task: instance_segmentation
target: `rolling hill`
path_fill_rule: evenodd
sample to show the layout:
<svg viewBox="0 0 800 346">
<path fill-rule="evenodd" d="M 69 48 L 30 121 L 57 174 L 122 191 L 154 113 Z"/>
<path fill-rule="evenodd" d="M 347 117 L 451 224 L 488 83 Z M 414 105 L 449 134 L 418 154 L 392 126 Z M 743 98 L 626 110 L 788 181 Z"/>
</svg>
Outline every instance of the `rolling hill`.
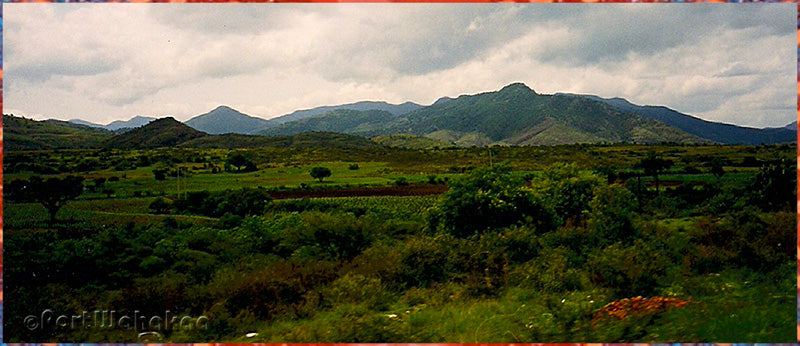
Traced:
<svg viewBox="0 0 800 346">
<path fill-rule="evenodd" d="M 593 95 L 562 94 L 566 96 L 584 98 L 603 102 L 619 110 L 636 114 L 646 118 L 653 119 L 682 130 L 695 136 L 714 142 L 725 144 L 745 144 L 750 145 L 784 143 L 797 141 L 796 122 L 795 121 L 793 130 L 790 124 L 783 128 L 770 128 L 760 129 L 713 122 L 687 115 L 663 106 L 641 106 L 633 104 L 623 98 L 603 98 Z"/>
<path fill-rule="evenodd" d="M 387 111 L 376 110 L 360 111 L 345 109 L 338 109 L 314 117 L 297 120 L 281 124 L 275 127 L 269 128 L 259 133 L 266 135 L 292 135 L 307 132 L 333 132 L 360 135 L 373 133 L 380 130 L 397 118 L 395 115 Z"/>
<path fill-rule="evenodd" d="M 153 121 L 146 125 L 109 138 L 103 143 L 103 147 L 121 149 L 142 149 L 164 147 L 172 147 L 192 139 L 208 136 L 208 134 L 196 130 L 178 121 L 171 117 L 166 117 Z"/>
<path fill-rule="evenodd" d="M 220 106 L 209 112 L 197 116 L 185 122 L 185 124 L 197 130 L 210 134 L 224 134 L 228 133 L 245 134 L 252 134 L 262 130 L 270 126 L 270 122 L 268 120 L 250 116 L 226 106 Z"/>
<path fill-rule="evenodd" d="M 403 115 L 423 107 L 423 106 L 410 102 L 397 105 L 385 102 L 369 101 L 363 101 L 354 103 L 332 106 L 323 106 L 305 110 L 299 110 L 285 115 L 270 119 L 270 122 L 276 125 L 314 117 L 336 110 L 372 111 L 371 110 L 385 111 L 395 115 Z"/>
<path fill-rule="evenodd" d="M 56 120 L 37 121 L 7 114 L 3 114 L 3 148 L 7 151 L 38 150 L 74 148 L 95 148 L 113 135 L 107 130 Z"/>
</svg>

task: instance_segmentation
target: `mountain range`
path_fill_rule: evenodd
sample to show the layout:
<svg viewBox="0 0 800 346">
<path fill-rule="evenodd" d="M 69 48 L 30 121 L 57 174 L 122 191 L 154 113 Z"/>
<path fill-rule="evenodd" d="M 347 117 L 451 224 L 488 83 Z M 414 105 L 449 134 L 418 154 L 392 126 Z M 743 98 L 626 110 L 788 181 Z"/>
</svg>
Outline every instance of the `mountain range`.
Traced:
<svg viewBox="0 0 800 346">
<path fill-rule="evenodd" d="M 106 125 L 97 124 L 79 119 L 72 119 L 67 121 L 74 124 L 83 125 L 90 127 L 99 128 L 111 131 L 117 131 L 130 129 L 143 126 L 157 119 L 158 118 L 143 116 L 136 116 L 126 121 L 120 120 L 114 121 Z"/>
<path fill-rule="evenodd" d="M 764 143 L 779 143 L 797 141 L 797 126 L 796 121 L 784 127 L 758 129 L 708 121 L 695 117 L 661 106 L 641 106 L 633 104 L 622 98 L 603 98 L 591 95 L 562 94 L 568 96 L 585 98 L 603 102 L 619 110 L 643 116 L 682 130 L 688 133 L 717 143 L 730 144 L 741 144 L 756 145 Z"/>
<path fill-rule="evenodd" d="M 50 120 L 41 122 L 5 115 L 12 120 L 6 122 L 6 147 L 10 150 L 32 150 L 36 148 L 85 147 L 150 148 L 161 146 L 187 146 L 227 148 L 237 144 L 246 147 L 295 145 L 291 143 L 317 143 L 335 138 L 334 133 L 351 136 L 337 138 L 345 143 L 355 143 L 354 135 L 371 138 L 385 145 L 434 147 L 484 145 L 547 145 L 577 143 L 657 143 L 664 142 L 687 143 L 758 144 L 795 142 L 797 137 L 796 122 L 783 127 L 759 129 L 707 121 L 665 107 L 636 105 L 624 99 L 572 94 L 540 94 L 521 83 L 513 83 L 499 90 L 454 98 L 443 97 L 428 107 L 409 102 L 397 105 L 384 102 L 367 101 L 335 106 L 326 106 L 298 111 L 269 120 L 247 115 L 224 105 L 182 123 L 172 118 L 155 119 L 140 116 L 106 125 L 94 124 L 75 119 L 68 122 Z M 301 140 L 290 139 L 302 133 L 319 133 Z M 91 137 L 87 144 L 80 144 L 72 137 Z"/>
<path fill-rule="evenodd" d="M 270 119 L 271 124 L 277 125 L 318 116 L 333 111 L 341 110 L 364 111 L 371 111 L 375 110 L 388 112 L 394 115 L 402 115 L 424 107 L 418 104 L 410 102 L 406 102 L 398 105 L 380 101 L 364 101 L 334 106 L 323 106 L 305 110 L 296 111 L 285 115 Z"/>
</svg>

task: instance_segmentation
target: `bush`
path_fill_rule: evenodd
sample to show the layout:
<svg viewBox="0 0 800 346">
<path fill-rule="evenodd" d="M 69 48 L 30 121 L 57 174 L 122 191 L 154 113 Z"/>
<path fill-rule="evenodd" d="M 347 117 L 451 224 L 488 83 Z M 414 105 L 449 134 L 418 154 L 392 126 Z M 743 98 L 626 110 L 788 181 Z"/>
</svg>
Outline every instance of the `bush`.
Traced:
<svg viewBox="0 0 800 346">
<path fill-rule="evenodd" d="M 527 188 L 522 180 L 514 177 L 510 173 L 508 167 L 499 166 L 488 169 L 477 169 L 465 177 L 451 183 L 449 191 L 443 194 L 437 209 L 431 215 L 430 223 L 432 227 L 444 230 L 458 237 L 467 237 L 484 232 L 491 229 L 497 229 L 524 222 L 530 222 L 543 229 L 547 229 L 552 225 L 553 215 L 551 211 L 531 190 Z"/>
<path fill-rule="evenodd" d="M 621 243 L 616 243 L 605 248 L 596 250 L 589 255 L 586 266 L 593 284 L 615 290 L 615 297 L 619 298 L 652 295 L 658 287 L 659 279 L 666 274 L 666 270 L 671 264 L 665 257 L 661 256 L 660 252 L 642 240 L 637 240 L 630 246 L 626 246 Z"/>
<path fill-rule="evenodd" d="M 578 221 L 582 219 L 585 211 L 589 210 L 589 203 L 593 198 L 595 188 L 605 184 L 605 180 L 592 173 L 581 172 L 575 164 L 555 164 L 545 169 L 542 174 L 531 181 L 532 190 L 547 199 L 547 203 L 552 206 L 555 213 L 562 223 L 568 220 Z"/>
<path fill-rule="evenodd" d="M 627 240 L 633 237 L 634 233 L 634 228 L 632 224 L 630 215 L 635 207 L 635 200 L 633 194 L 626 189 L 618 185 L 605 185 L 595 189 L 595 195 L 589 204 L 591 210 L 589 214 L 588 223 L 588 228 L 595 233 L 599 239 L 609 243 L 617 241 Z"/>
<path fill-rule="evenodd" d="M 172 207 L 172 202 L 162 197 L 158 197 L 149 205 L 148 209 L 154 214 L 169 214 Z"/>
<path fill-rule="evenodd" d="M 264 188 L 243 188 L 239 190 L 228 190 L 221 192 L 211 193 L 207 191 L 193 192 L 189 192 L 185 197 L 175 201 L 174 205 L 177 211 L 195 213 L 202 215 L 213 217 L 222 217 L 226 212 L 243 217 L 251 215 L 259 215 L 264 213 L 272 199 Z"/>
<path fill-rule="evenodd" d="M 413 237 L 404 242 L 399 250 L 401 258 L 399 267 L 393 281 L 402 286 L 409 287 L 427 287 L 432 284 L 438 282 L 445 282 L 449 280 L 453 272 L 451 264 L 449 261 L 450 253 L 456 240 L 447 235 L 438 235 L 435 237 L 421 236 Z"/>
<path fill-rule="evenodd" d="M 335 306 L 346 304 L 362 304 L 373 310 L 386 310 L 395 299 L 387 290 L 387 287 L 377 278 L 372 278 L 357 274 L 347 274 L 334 281 L 323 290 L 322 294 L 326 303 Z"/>
<path fill-rule="evenodd" d="M 749 198 L 751 202 L 766 211 L 793 210 L 795 205 L 797 189 L 797 175 L 796 162 L 783 159 L 782 160 L 771 162 L 761 167 L 756 175 L 749 185 L 748 190 L 750 194 Z"/>
</svg>

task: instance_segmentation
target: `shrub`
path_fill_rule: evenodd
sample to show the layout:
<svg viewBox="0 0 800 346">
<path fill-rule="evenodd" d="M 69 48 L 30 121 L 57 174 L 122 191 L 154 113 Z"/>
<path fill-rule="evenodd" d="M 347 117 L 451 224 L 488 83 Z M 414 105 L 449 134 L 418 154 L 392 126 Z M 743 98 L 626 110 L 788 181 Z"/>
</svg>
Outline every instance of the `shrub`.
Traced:
<svg viewBox="0 0 800 346">
<path fill-rule="evenodd" d="M 766 211 L 792 210 L 796 199 L 797 187 L 797 175 L 796 162 L 783 159 L 782 160 L 771 162 L 761 167 L 756 175 L 749 185 L 750 201 L 754 204 Z"/>
<path fill-rule="evenodd" d="M 431 216 L 431 226 L 442 229 L 458 237 L 466 237 L 484 232 L 488 230 L 501 228 L 523 222 L 530 222 L 542 228 L 548 228 L 552 224 L 553 214 L 538 197 L 531 190 L 527 188 L 522 180 L 511 176 L 508 167 L 497 166 L 489 169 L 477 169 L 464 178 L 451 183 L 449 191 L 442 195 L 438 208 Z"/>
<path fill-rule="evenodd" d="M 588 226 L 591 231 L 595 232 L 600 239 L 610 243 L 611 242 L 630 239 L 634 234 L 634 229 L 632 224 L 630 215 L 635 207 L 635 200 L 632 193 L 620 186 L 616 185 L 605 185 L 595 189 L 595 195 L 589 204 L 591 210 L 589 214 Z"/>
<path fill-rule="evenodd" d="M 169 214 L 172 207 L 172 202 L 162 197 L 154 199 L 151 203 L 148 208 L 153 214 Z"/>
<path fill-rule="evenodd" d="M 637 296 L 648 296 L 653 294 L 658 287 L 659 278 L 665 275 L 667 269 L 670 265 L 669 261 L 661 255 L 659 251 L 642 240 L 637 240 L 630 246 L 625 246 L 621 243 L 615 243 L 603 249 L 599 249 L 589 254 L 586 266 L 593 284 L 615 290 L 615 296 L 619 298 Z"/>
<path fill-rule="evenodd" d="M 568 220 L 579 221 L 583 216 L 585 211 L 589 210 L 589 203 L 594 195 L 594 189 L 605 184 L 605 181 L 593 173 L 581 172 L 575 164 L 555 164 L 545 169 L 542 174 L 531 181 L 531 187 L 537 194 L 542 196 L 552 208 L 562 223 Z"/>
<path fill-rule="evenodd" d="M 399 284 L 408 287 L 426 287 L 436 282 L 444 282 L 448 281 L 453 270 L 450 261 L 449 263 L 450 252 L 456 240 L 449 236 L 440 234 L 434 237 L 424 236 L 412 237 L 400 245 L 400 266 L 393 281 Z"/>
<path fill-rule="evenodd" d="M 259 215 L 265 212 L 272 199 L 264 188 L 243 188 L 239 190 L 229 190 L 211 193 L 207 191 L 194 192 L 190 192 L 183 198 L 176 201 L 174 205 L 177 211 L 195 213 L 212 217 L 220 217 L 226 213 L 229 213 L 243 217 L 251 215 Z"/>
<path fill-rule="evenodd" d="M 394 297 L 387 290 L 384 284 L 377 278 L 372 278 L 357 274 L 347 274 L 334 281 L 324 289 L 322 294 L 325 301 L 333 306 L 345 304 L 363 304 L 367 307 L 373 310 L 384 310 L 388 309 L 390 303 L 394 302 Z"/>
</svg>

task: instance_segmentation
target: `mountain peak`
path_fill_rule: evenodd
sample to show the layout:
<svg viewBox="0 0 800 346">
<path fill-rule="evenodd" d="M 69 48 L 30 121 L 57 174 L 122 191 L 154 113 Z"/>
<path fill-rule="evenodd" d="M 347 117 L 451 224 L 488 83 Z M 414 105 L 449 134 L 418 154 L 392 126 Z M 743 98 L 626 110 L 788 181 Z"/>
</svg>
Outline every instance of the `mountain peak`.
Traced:
<svg viewBox="0 0 800 346">
<path fill-rule="evenodd" d="M 523 83 L 521 82 L 515 82 L 504 87 L 500 90 L 501 92 L 508 91 L 519 91 L 530 92 L 535 93 L 535 91 Z"/>
<path fill-rule="evenodd" d="M 214 109 L 210 112 L 223 111 L 232 111 L 239 112 L 234 109 L 226 105 L 219 105 Z"/>
<path fill-rule="evenodd" d="M 248 134 L 268 127 L 268 121 L 264 119 L 253 117 L 238 111 L 228 106 L 221 105 L 207 113 L 199 115 L 188 120 L 184 123 L 195 129 L 211 134 L 222 134 L 229 133 Z"/>
</svg>

